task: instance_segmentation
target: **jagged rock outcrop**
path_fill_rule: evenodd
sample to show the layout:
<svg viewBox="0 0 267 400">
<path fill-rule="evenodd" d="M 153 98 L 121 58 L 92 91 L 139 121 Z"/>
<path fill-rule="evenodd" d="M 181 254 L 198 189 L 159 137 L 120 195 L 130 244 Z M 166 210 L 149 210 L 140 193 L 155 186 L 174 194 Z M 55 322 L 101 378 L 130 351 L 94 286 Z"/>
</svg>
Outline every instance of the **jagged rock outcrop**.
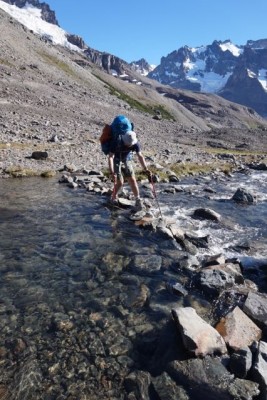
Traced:
<svg viewBox="0 0 267 400">
<path fill-rule="evenodd" d="M 88 47 L 84 41 L 83 38 L 77 35 L 73 34 L 68 34 L 67 36 L 67 40 L 72 44 L 80 48 L 81 49 L 86 49 Z"/>
<path fill-rule="evenodd" d="M 42 13 L 42 19 L 52 24 L 59 26 L 58 22 L 55 15 L 55 12 L 51 10 L 49 5 L 47 3 L 43 2 L 40 3 L 39 0 L 2 0 L 5 2 L 11 5 L 15 5 L 20 8 L 24 8 L 28 3 L 29 6 L 29 4 L 37 8 L 41 9 Z"/>
<path fill-rule="evenodd" d="M 112 70 L 119 75 L 124 73 L 124 61 L 119 58 L 115 56 L 108 53 L 98 51 L 93 49 L 89 47 L 85 50 L 85 54 L 89 59 L 91 61 L 98 66 L 102 68 L 106 71 L 112 74 Z"/>
<path fill-rule="evenodd" d="M 144 58 L 140 59 L 141 60 L 131 62 L 130 64 L 133 69 L 140 74 L 145 76 L 154 69 L 153 68 Z"/>
</svg>

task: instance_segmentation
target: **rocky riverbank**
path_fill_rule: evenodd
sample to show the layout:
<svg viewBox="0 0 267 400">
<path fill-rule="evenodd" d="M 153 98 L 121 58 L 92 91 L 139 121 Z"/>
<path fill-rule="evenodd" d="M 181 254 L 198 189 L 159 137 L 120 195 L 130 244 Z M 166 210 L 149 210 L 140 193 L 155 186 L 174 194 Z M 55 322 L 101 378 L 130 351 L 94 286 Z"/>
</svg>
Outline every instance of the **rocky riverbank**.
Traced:
<svg viewBox="0 0 267 400">
<path fill-rule="evenodd" d="M 131 203 L 126 190 L 122 198 L 123 209 L 111 209 L 105 206 L 112 183 L 99 172 L 91 170 L 80 174 L 65 173 L 60 177 L 61 185 L 55 189 L 55 183 L 25 180 L 16 188 L 16 180 L 1 181 L 5 186 L 3 196 L 2 253 L 1 291 L 3 300 L 1 306 L 2 345 L 0 349 L 2 376 L 1 393 L 10 399 L 60 399 L 66 398 L 128 400 L 182 399 L 186 400 L 215 399 L 266 399 L 266 312 L 267 308 L 265 263 L 264 259 L 249 268 L 237 258 L 229 258 L 223 252 L 211 255 L 211 237 L 198 235 L 181 227 L 181 220 L 159 215 L 134 222 L 128 219 Z M 196 205 L 188 219 L 206 221 L 214 228 L 213 236 L 227 223 L 218 211 L 197 206 L 204 195 L 212 196 L 212 182 L 220 181 L 225 187 L 231 176 L 216 172 L 211 176 L 196 177 L 186 189 L 185 197 L 196 197 Z M 229 201 L 244 208 L 254 207 L 256 200 L 255 193 L 237 190 Z M 158 195 L 181 197 L 183 188 L 180 182 L 157 183 Z M 153 201 L 147 182 L 142 182 L 142 193 L 147 205 Z M 18 256 L 12 258 L 13 230 L 20 244 Z M 22 200 L 26 193 L 25 213 Z M 9 195 L 7 187 L 10 183 L 13 187 Z M 58 193 L 67 194 L 68 202 Z M 15 205 L 19 199 L 19 214 Z M 8 199 L 9 208 L 5 208 Z"/>
<path fill-rule="evenodd" d="M 249 279 L 247 271 L 238 258 L 226 259 L 223 254 L 208 256 L 199 261 L 196 256 L 198 248 L 204 247 L 208 250 L 208 237 L 196 237 L 177 226 L 170 220 L 160 217 L 152 218 L 149 214 L 135 224 L 142 229 L 154 232 L 158 239 L 175 243 L 185 252 L 186 257 L 178 257 L 176 263 L 163 266 L 159 257 L 136 257 L 131 267 L 134 274 L 146 276 L 165 274 L 165 289 L 161 289 L 162 293 L 173 298 L 174 303 L 176 297 L 178 306 L 170 310 L 172 317 L 160 338 L 150 332 L 149 339 L 143 338 L 139 344 L 145 353 L 145 370 L 133 370 L 124 380 L 124 387 L 128 394 L 125 399 L 163 399 L 171 398 L 192 399 L 257 399 L 265 399 L 267 391 L 266 363 L 267 345 L 267 322 L 266 318 L 267 306 L 266 283 L 259 290 L 256 283 Z M 72 188 L 78 188 L 103 195 L 111 194 L 112 184 L 101 174 L 91 170 L 87 175 L 63 175 L 59 182 L 65 183 Z M 153 308 L 153 294 L 146 284 L 142 283 L 132 300 L 134 307 L 138 306 L 140 310 L 148 306 Z M 222 222 L 219 214 L 210 209 L 196 208 L 193 214 L 193 218 L 206 219 L 218 224 Z M 231 201 L 246 205 L 256 201 L 254 195 L 238 188 Z M 109 268 L 117 270 L 115 254 L 109 257 Z M 173 192 L 170 185 L 161 189 L 168 194 L 180 190 L 173 182 Z M 123 208 L 131 207 L 131 201 L 124 200 L 128 193 L 124 193 L 121 202 Z M 259 268 L 263 271 L 266 266 L 266 261 L 262 260 Z M 144 181 L 143 188 L 149 199 L 148 187 Z M 201 299 L 202 306 L 196 306 L 196 298 Z M 171 270 L 172 279 L 166 279 Z M 267 170 L 266 165 L 262 165 L 262 170 Z M 174 175 L 169 179 L 175 182 Z M 144 201 L 149 206 L 149 200 Z"/>
</svg>

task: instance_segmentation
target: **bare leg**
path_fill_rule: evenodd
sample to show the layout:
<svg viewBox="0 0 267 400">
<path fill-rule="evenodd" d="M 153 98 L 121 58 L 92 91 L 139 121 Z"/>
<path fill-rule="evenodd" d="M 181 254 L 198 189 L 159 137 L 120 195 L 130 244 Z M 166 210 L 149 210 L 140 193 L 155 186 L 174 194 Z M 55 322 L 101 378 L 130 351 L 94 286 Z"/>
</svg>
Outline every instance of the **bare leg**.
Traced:
<svg viewBox="0 0 267 400">
<path fill-rule="evenodd" d="M 115 200 L 117 195 L 119 191 L 123 185 L 124 181 L 123 182 L 123 178 L 122 176 L 119 180 L 117 177 L 114 185 L 114 189 L 112 195 L 112 200 Z"/>
<path fill-rule="evenodd" d="M 135 177 L 128 177 L 128 182 L 135 197 L 135 198 L 139 197 L 139 190 L 137 182 Z"/>
</svg>

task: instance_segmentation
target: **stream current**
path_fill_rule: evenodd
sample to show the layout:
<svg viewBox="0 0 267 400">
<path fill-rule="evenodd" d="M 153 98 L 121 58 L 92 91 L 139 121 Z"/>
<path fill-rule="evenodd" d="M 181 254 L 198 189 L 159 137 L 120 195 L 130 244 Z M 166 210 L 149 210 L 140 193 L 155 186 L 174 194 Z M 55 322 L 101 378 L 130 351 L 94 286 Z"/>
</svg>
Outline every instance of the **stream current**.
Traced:
<svg viewBox="0 0 267 400">
<path fill-rule="evenodd" d="M 0 191 L 0 329 L 1 334 L 0 363 L 2 390 L 7 390 L 11 399 L 124 399 L 123 379 L 132 370 L 149 368 L 147 359 L 154 356 L 157 335 L 169 321 L 172 308 L 184 304 L 182 298 L 170 295 L 163 284 L 171 278 L 183 284 L 186 280 L 183 275 L 177 275 L 172 268 L 184 251 L 172 241 L 157 236 L 151 231 L 137 227 L 127 217 L 127 212 L 107 208 L 103 197 L 88 193 L 84 189 L 72 190 L 54 180 L 32 178 L 1 180 Z M 178 191 L 174 194 L 164 192 L 165 184 L 155 184 L 163 217 L 174 219 L 181 229 L 195 236 L 209 236 L 209 248 L 199 248 L 197 256 L 200 260 L 206 255 L 222 254 L 240 259 L 252 278 L 266 289 L 266 275 L 259 275 L 258 267 L 266 266 L 267 254 L 267 173 L 253 171 L 248 174 L 236 174 L 231 177 L 220 176 L 215 179 L 206 177 L 188 178 L 174 185 Z M 210 208 L 222 216 L 221 224 L 205 220 L 196 220 L 191 217 L 193 210 L 200 207 Z M 250 205 L 240 205 L 230 200 L 239 186 L 256 195 L 257 201 Z M 187 305 L 194 305 L 200 315 L 205 316 L 209 311 L 209 303 L 193 294 L 187 300 Z M 154 201 L 154 208 L 157 213 L 157 205 Z"/>
</svg>

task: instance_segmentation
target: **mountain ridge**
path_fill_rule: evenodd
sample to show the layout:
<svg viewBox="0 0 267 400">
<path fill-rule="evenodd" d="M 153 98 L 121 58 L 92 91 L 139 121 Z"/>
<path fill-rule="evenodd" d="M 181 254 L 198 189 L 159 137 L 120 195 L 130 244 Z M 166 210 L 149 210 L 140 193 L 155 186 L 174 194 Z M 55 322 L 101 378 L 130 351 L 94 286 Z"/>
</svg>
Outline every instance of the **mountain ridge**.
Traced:
<svg viewBox="0 0 267 400">
<path fill-rule="evenodd" d="M 105 123 L 110 123 L 116 114 L 125 114 L 134 122 L 136 131 L 144 149 L 144 154 L 152 160 L 165 164 L 190 160 L 211 160 L 206 149 L 215 145 L 222 148 L 235 149 L 245 148 L 251 151 L 267 149 L 267 122 L 252 110 L 227 101 L 218 96 L 175 89 L 140 75 L 128 67 L 134 81 L 109 74 L 101 67 L 91 61 L 84 53 L 61 45 L 55 45 L 23 25 L 0 8 L 1 35 L 0 40 L 1 55 L 0 61 L 1 92 L 0 171 L 4 172 L 13 165 L 19 165 L 29 168 L 60 170 L 66 164 L 74 164 L 79 168 L 106 168 L 106 158 L 101 152 L 99 141 L 100 134 Z M 49 155 L 48 161 L 36 163 L 30 156 L 33 150 L 46 150 Z M 142 85 L 138 85 L 134 80 L 140 77 Z M 53 135 L 59 139 L 55 144 L 51 140 Z"/>
<path fill-rule="evenodd" d="M 158 66 L 150 66 L 144 58 L 140 60 L 128 63 L 115 55 L 99 51 L 88 46 L 80 36 L 62 31 L 61 35 L 65 36 L 65 42 L 70 48 L 82 51 L 90 61 L 102 68 L 108 73 L 130 82 L 142 85 L 142 77 L 146 76 L 163 84 L 171 87 L 205 93 L 214 93 L 229 101 L 243 105 L 255 110 L 265 119 L 267 115 L 267 39 L 250 40 L 244 45 L 234 45 L 230 39 L 223 41 L 214 40 L 211 45 L 192 47 L 184 46 L 162 58 Z M 55 14 L 46 3 L 41 3 L 37 0 L 1 0 L 7 4 L 12 4 L 22 8 L 31 6 L 41 10 L 41 18 L 59 27 Z M 52 36 L 46 33 L 43 39 L 54 42 Z"/>
<path fill-rule="evenodd" d="M 267 115 L 267 39 L 260 39 L 256 41 L 248 40 L 246 45 L 238 46 L 234 45 L 230 40 L 223 41 L 215 41 L 210 45 L 193 48 L 186 46 L 180 48 L 172 52 L 165 57 L 162 57 L 161 62 L 153 71 L 148 74 L 148 77 L 155 79 L 162 83 L 173 87 L 202 92 L 215 93 L 228 100 L 254 109 L 265 118 Z"/>
</svg>

